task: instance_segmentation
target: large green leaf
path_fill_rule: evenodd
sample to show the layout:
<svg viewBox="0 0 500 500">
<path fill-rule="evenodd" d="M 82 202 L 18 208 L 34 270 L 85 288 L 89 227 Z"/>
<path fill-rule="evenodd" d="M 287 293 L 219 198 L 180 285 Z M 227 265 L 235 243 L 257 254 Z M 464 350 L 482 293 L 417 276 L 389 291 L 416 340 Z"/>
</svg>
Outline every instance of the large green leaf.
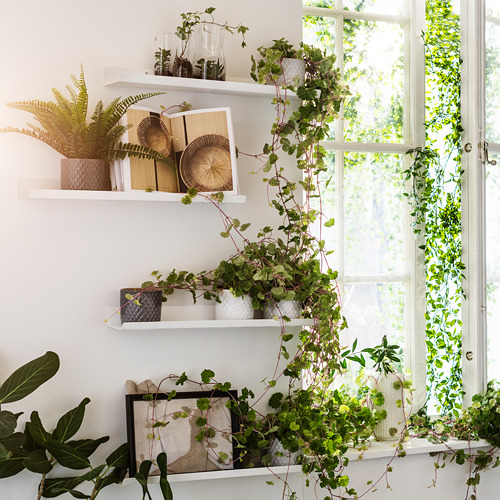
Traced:
<svg viewBox="0 0 500 500">
<path fill-rule="evenodd" d="M 106 465 L 103 464 L 91 470 L 82 476 L 80 478 L 84 481 L 92 481 L 96 479 L 102 473 L 106 466 Z"/>
<path fill-rule="evenodd" d="M 34 441 L 39 445 L 45 447 L 47 443 L 51 438 L 51 435 L 44 428 L 39 416 L 38 412 L 33 411 L 30 417 L 30 421 L 26 425 L 26 429 L 30 434 Z"/>
<path fill-rule="evenodd" d="M 0 460 L 4 460 L 10 457 L 11 453 L 5 446 L 1 441 L 0 444 Z"/>
<path fill-rule="evenodd" d="M 0 440 L 7 437 L 14 433 L 17 424 L 17 420 L 18 416 L 8 411 L 0 411 Z"/>
<path fill-rule="evenodd" d="M 87 439 L 72 441 L 67 442 L 68 445 L 77 450 L 88 458 L 96 450 L 99 445 L 104 443 L 109 440 L 109 436 L 104 436 L 95 440 Z"/>
<path fill-rule="evenodd" d="M 24 434 L 20 432 L 17 432 L 10 435 L 6 438 L 0 440 L 0 442 L 6 449 L 10 451 L 14 451 L 18 450 L 23 447 L 24 439 Z"/>
<path fill-rule="evenodd" d="M 126 468 L 122 468 L 118 467 L 113 469 L 111 473 L 104 477 L 99 478 L 96 483 L 96 487 L 99 491 L 108 486 L 112 484 L 120 484 L 126 476 L 127 470 Z"/>
<path fill-rule="evenodd" d="M 149 473 L 152 463 L 150 460 L 146 460 L 140 463 L 138 472 L 133 476 L 139 483 L 142 489 L 143 495 L 142 500 L 146 500 L 146 495 L 149 500 L 152 500 L 148 488 L 148 479 Z"/>
<path fill-rule="evenodd" d="M 31 393 L 57 373 L 60 364 L 58 355 L 53 352 L 49 351 L 42 356 L 31 361 L 19 368 L 7 378 L 0 388 L 0 404 L 8 403 L 20 400 Z"/>
<path fill-rule="evenodd" d="M 81 470 L 90 467 L 90 463 L 87 457 L 67 444 L 59 442 L 55 440 L 52 440 L 47 443 L 47 448 L 50 452 L 62 466 L 72 469 Z"/>
<path fill-rule="evenodd" d="M 54 439 L 60 442 L 64 442 L 76 434 L 76 433 L 80 428 L 82 424 L 85 412 L 85 406 L 90 402 L 90 398 L 84 398 L 80 404 L 75 408 L 69 411 L 59 419 L 53 434 Z"/>
<path fill-rule="evenodd" d="M 164 500 L 173 500 L 173 495 L 167 476 L 167 458 L 166 453 L 163 452 L 158 455 L 157 459 L 157 463 L 159 467 L 160 471 L 160 487 Z"/>
<path fill-rule="evenodd" d="M 124 443 L 119 447 L 115 450 L 107 457 L 106 462 L 109 467 L 126 468 L 128 467 L 128 444 Z"/>
<path fill-rule="evenodd" d="M 45 498 L 51 498 L 59 496 L 65 493 L 71 492 L 73 496 L 74 488 L 83 482 L 83 479 L 79 477 L 64 477 L 62 478 L 54 478 L 46 479 L 44 485 L 42 496 Z M 87 495 L 80 498 L 91 498 Z"/>
<path fill-rule="evenodd" d="M 27 455 L 21 451 L 16 451 L 9 458 L 0 460 L 0 479 L 10 477 L 15 475 L 23 470 L 24 466 L 23 462 Z"/>
<path fill-rule="evenodd" d="M 53 467 L 51 463 L 46 454 L 45 450 L 39 449 L 30 453 L 26 458 L 23 463 L 26 468 L 30 471 L 36 473 L 42 474 L 46 474 L 51 471 Z"/>
</svg>

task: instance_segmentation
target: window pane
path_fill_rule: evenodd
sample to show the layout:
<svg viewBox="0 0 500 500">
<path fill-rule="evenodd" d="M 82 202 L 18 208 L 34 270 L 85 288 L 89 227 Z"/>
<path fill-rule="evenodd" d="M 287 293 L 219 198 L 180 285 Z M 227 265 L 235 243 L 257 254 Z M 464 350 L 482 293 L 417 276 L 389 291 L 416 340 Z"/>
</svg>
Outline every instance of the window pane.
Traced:
<svg viewBox="0 0 500 500">
<path fill-rule="evenodd" d="M 303 0 L 303 5 L 306 6 L 320 7 L 329 8 L 334 8 L 339 6 L 337 5 L 340 0 Z"/>
<path fill-rule="evenodd" d="M 500 24 L 487 21 L 485 29 L 486 65 L 485 88 L 485 95 L 486 105 L 485 109 L 486 117 L 486 141 L 491 142 L 500 143 Z"/>
<path fill-rule="evenodd" d="M 495 379 L 500 380 L 500 335 L 498 335 L 500 324 L 500 210 L 500 170 L 498 166 L 500 163 L 500 157 L 496 156 L 494 159 L 498 162 L 497 166 L 488 165 L 486 176 L 486 249 L 487 271 L 487 323 L 488 341 L 487 345 L 488 353 L 488 368 L 487 366 L 488 379 Z"/>
<path fill-rule="evenodd" d="M 330 54 L 334 53 L 335 42 L 334 38 L 335 34 L 335 18 L 324 18 L 312 16 L 305 16 L 303 19 L 303 39 L 304 43 L 317 47 L 320 47 L 328 53 Z"/>
<path fill-rule="evenodd" d="M 485 3 L 485 8 L 486 16 L 489 16 L 500 17 L 500 1 L 498 0 L 486 0 Z"/>
<path fill-rule="evenodd" d="M 345 19 L 344 24 L 344 76 L 351 89 L 352 96 L 345 101 L 345 141 L 366 142 L 403 142 L 404 54 L 404 30 L 400 25 L 389 23 Z"/>
<path fill-rule="evenodd" d="M 332 218 L 336 218 L 335 208 L 336 204 L 335 165 L 335 152 L 328 152 L 325 162 L 327 166 L 327 171 L 321 174 L 318 180 L 321 192 L 321 198 L 315 198 L 311 200 L 311 206 L 315 209 L 324 214 L 324 221 Z M 321 226 L 319 218 L 315 224 L 313 230 L 315 235 L 325 241 L 325 246 L 327 250 L 334 250 L 333 254 L 327 256 L 329 266 L 334 269 L 339 270 L 339 245 L 337 239 L 337 226 L 327 227 Z"/>
<path fill-rule="evenodd" d="M 403 14 L 404 4 L 405 0 L 367 0 L 363 1 L 357 0 L 343 0 L 343 5 L 345 9 L 361 12 L 385 14 L 390 15 L 399 15 Z"/>
<path fill-rule="evenodd" d="M 403 195 L 403 160 L 400 155 L 346 153 L 344 163 L 344 184 L 345 194 L 344 205 L 345 245 L 345 274 L 387 274 L 402 273 L 404 269 L 404 215 L 407 202 Z"/>
</svg>

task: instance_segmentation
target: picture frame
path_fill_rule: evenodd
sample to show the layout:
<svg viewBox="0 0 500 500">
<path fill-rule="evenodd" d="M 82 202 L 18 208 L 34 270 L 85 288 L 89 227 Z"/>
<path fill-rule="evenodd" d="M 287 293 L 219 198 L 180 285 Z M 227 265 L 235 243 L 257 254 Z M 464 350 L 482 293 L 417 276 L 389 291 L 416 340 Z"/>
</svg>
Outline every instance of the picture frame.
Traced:
<svg viewBox="0 0 500 500">
<path fill-rule="evenodd" d="M 225 405 L 230 401 L 237 398 L 237 391 L 230 391 L 198 391 L 177 393 L 173 396 L 163 393 L 151 395 L 139 394 L 130 394 L 125 397 L 126 406 L 127 436 L 129 448 L 129 474 L 132 478 L 136 473 L 141 462 L 145 460 L 151 460 L 153 464 L 150 475 L 160 475 L 155 459 L 160 452 L 167 452 L 167 474 L 173 474 L 224 470 L 239 468 L 239 451 L 232 435 L 239 430 L 238 417 Z M 204 428 L 197 425 L 199 417 L 207 419 L 207 429 L 216 429 L 215 435 L 199 441 L 195 438 Z M 209 403 L 210 407 L 207 411 L 198 407 L 200 399 L 203 406 Z"/>
</svg>

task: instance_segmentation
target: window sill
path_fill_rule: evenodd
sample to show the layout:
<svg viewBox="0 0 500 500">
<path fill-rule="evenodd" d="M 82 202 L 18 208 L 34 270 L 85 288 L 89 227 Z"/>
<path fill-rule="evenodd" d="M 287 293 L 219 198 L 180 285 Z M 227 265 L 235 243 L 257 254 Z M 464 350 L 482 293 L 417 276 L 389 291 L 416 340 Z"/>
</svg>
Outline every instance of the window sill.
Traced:
<svg viewBox="0 0 500 500">
<path fill-rule="evenodd" d="M 423 438 L 413 438 L 403 444 L 403 448 L 407 455 L 415 455 L 429 453 L 434 453 L 461 449 L 468 450 L 468 449 L 487 448 L 492 447 L 485 440 L 473 441 L 469 442 L 464 440 L 450 440 L 446 443 L 434 444 Z M 399 453 L 396 449 L 397 442 L 381 441 L 370 441 L 367 449 L 350 449 L 346 455 L 351 461 L 363 459 L 364 460 L 384 458 L 390 458 Z"/>
</svg>

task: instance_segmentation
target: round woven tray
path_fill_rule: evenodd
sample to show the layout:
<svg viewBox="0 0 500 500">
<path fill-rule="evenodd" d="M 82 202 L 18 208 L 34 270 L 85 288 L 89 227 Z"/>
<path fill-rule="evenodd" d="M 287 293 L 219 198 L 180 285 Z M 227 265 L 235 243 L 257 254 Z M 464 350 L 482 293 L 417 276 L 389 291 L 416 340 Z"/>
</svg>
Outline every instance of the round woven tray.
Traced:
<svg viewBox="0 0 500 500">
<path fill-rule="evenodd" d="M 195 188 L 200 191 L 224 191 L 233 190 L 231 161 L 229 144 L 229 140 L 221 135 L 213 134 L 210 134 L 201 136 L 189 143 L 183 152 L 180 161 L 180 174 L 183 181 L 188 188 Z"/>
<path fill-rule="evenodd" d="M 171 150 L 171 140 L 170 138 L 161 127 L 160 119 L 154 116 L 150 116 L 142 119 L 137 128 L 137 134 L 139 143 L 143 146 L 151 148 L 168 156 Z"/>
</svg>

